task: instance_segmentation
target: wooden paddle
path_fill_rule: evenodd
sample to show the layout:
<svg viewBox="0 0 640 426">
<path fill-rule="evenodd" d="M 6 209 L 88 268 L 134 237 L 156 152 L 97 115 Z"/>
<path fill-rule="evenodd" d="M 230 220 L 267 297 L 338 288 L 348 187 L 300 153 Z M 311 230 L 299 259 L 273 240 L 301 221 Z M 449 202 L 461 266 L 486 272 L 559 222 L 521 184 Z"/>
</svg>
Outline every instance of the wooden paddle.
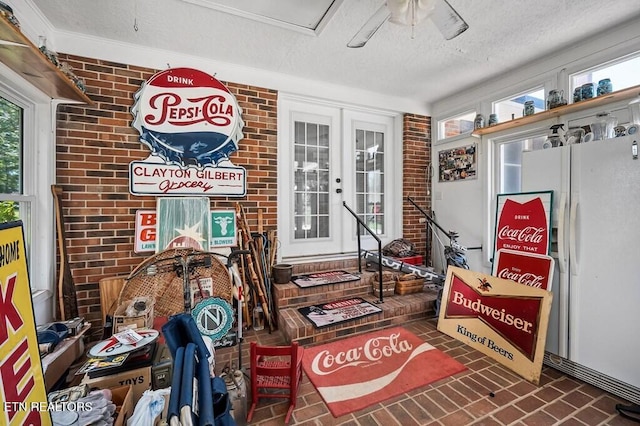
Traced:
<svg viewBox="0 0 640 426">
<path fill-rule="evenodd" d="M 76 295 L 76 289 L 70 267 L 66 245 L 65 223 L 61 200 L 63 192 L 62 186 L 52 185 L 51 189 L 54 201 L 56 213 L 56 226 L 58 247 L 60 259 L 59 266 L 57 290 L 58 294 L 57 316 L 61 321 L 72 319 L 78 317 L 78 309 Z"/>
</svg>

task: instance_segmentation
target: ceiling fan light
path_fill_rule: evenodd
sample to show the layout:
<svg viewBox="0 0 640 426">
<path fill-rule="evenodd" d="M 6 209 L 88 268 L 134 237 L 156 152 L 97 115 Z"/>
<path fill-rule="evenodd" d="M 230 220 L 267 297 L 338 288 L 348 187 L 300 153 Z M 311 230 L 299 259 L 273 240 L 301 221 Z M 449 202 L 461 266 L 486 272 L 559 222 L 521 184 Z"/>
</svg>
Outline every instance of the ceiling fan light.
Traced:
<svg viewBox="0 0 640 426">
<path fill-rule="evenodd" d="M 426 19 L 433 11 L 436 0 L 387 0 L 387 6 L 391 14 L 389 21 L 398 24 L 408 26 L 414 26 Z"/>
</svg>

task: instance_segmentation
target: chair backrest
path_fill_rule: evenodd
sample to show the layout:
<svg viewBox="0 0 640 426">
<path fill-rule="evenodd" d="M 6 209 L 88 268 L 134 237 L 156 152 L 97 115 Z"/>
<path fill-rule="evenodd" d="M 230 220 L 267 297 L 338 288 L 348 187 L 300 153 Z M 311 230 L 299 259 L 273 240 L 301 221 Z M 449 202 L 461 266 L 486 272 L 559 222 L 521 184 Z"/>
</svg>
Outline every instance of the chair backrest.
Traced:
<svg viewBox="0 0 640 426">
<path fill-rule="evenodd" d="M 296 383 L 295 378 L 300 367 L 299 358 L 299 346 L 297 342 L 293 342 L 288 346 L 267 346 L 259 345 L 255 342 L 251 342 L 250 347 L 252 375 L 254 374 L 266 376 L 288 376 L 292 378 L 291 383 L 294 387 Z M 258 362 L 259 360 L 267 362 Z"/>
<path fill-rule="evenodd" d="M 295 342 L 288 346 L 262 346 L 252 341 L 250 347 L 251 379 L 251 385 L 252 403 L 247 415 L 247 422 L 251 421 L 259 398 L 289 398 L 289 407 L 285 419 L 285 424 L 288 424 L 296 404 L 299 383 L 302 377 L 302 356 L 304 349 Z"/>
</svg>

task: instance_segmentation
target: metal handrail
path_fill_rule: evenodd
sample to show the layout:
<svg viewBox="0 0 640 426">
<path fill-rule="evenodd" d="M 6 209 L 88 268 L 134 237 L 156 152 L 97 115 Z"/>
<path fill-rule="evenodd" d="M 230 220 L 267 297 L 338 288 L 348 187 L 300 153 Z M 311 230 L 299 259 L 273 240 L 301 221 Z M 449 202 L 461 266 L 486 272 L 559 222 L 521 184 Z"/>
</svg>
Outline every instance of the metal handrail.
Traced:
<svg viewBox="0 0 640 426">
<path fill-rule="evenodd" d="M 447 231 L 443 228 L 426 212 L 419 206 L 416 203 L 411 197 L 407 197 L 407 201 L 409 202 L 421 212 L 428 222 L 426 226 L 427 239 L 428 239 L 428 235 L 430 231 L 429 224 L 433 225 L 439 229 L 445 236 L 451 240 L 457 238 L 458 234 L 452 231 Z M 475 247 L 466 247 L 466 250 L 481 250 L 483 246 L 477 246 Z"/>
<path fill-rule="evenodd" d="M 379 295 L 379 299 L 377 303 L 383 303 L 383 285 L 382 262 L 381 258 L 382 254 L 382 244 L 381 240 L 358 216 L 347 204 L 347 203 L 343 201 L 343 205 L 356 220 L 358 225 L 357 229 L 358 251 L 358 259 L 360 259 L 361 253 L 361 240 L 360 229 L 361 225 L 377 242 L 378 246 L 378 254 L 379 258 L 378 267 Z M 358 260 L 358 270 L 361 275 L 362 273 L 361 262 Z"/>
</svg>

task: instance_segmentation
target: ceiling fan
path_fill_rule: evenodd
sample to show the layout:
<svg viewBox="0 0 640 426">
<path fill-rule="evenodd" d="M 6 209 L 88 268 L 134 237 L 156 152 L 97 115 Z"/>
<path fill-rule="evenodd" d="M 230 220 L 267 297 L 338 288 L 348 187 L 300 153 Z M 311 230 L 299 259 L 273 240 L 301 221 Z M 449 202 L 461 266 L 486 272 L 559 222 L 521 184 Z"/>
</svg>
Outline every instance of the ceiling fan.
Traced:
<svg viewBox="0 0 640 426">
<path fill-rule="evenodd" d="M 429 17 L 448 41 L 470 28 L 464 20 L 446 0 L 387 0 L 368 20 L 349 42 L 347 46 L 351 48 L 363 47 L 382 25 L 388 20 L 393 23 L 412 27 L 412 39 L 416 24 Z"/>
</svg>

